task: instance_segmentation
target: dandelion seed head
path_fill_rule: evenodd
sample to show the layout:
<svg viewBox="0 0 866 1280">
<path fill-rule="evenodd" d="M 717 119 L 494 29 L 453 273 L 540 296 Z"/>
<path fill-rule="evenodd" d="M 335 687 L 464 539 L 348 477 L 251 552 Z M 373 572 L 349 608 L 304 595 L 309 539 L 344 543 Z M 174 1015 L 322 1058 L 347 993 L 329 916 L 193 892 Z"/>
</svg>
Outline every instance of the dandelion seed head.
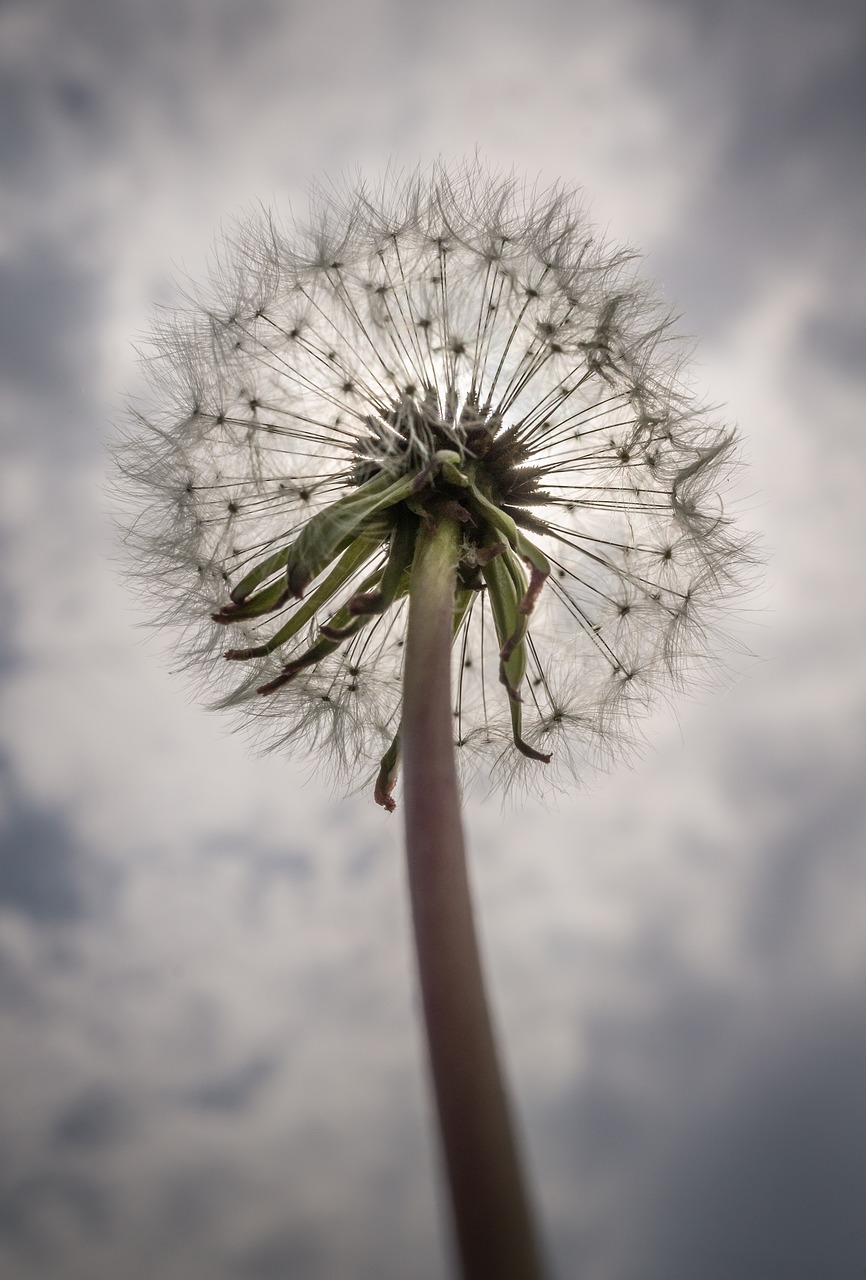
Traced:
<svg viewBox="0 0 866 1280">
<path fill-rule="evenodd" d="M 691 397 L 670 315 L 637 272 L 633 252 L 601 244 L 571 190 L 541 191 L 476 163 L 387 176 L 380 184 L 315 189 L 309 224 L 285 228 L 271 215 L 253 219 L 219 252 L 211 284 L 158 324 L 149 361 L 152 409 L 136 417 L 120 458 L 136 507 L 127 538 L 160 620 L 177 628 L 185 658 L 215 704 L 242 717 L 263 744 L 325 761 L 342 782 L 368 775 L 399 729 L 406 600 L 412 541 L 424 520 L 459 520 L 462 541 L 454 635 L 454 738 L 467 773 L 479 766 L 504 787 L 566 785 L 629 746 L 639 712 L 702 665 L 720 612 L 739 582 L 749 551 L 727 516 L 721 493 L 734 460 L 734 433 Z M 510 607 L 513 635 L 502 630 Z"/>
</svg>

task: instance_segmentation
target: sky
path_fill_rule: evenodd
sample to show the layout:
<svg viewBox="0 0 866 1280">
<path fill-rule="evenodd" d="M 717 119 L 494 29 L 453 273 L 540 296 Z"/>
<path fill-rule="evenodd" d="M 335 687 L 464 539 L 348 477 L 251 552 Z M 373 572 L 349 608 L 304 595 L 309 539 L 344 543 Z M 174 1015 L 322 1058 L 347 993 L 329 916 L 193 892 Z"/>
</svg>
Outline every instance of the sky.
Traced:
<svg viewBox="0 0 866 1280">
<path fill-rule="evenodd" d="M 361 794 L 343 799 L 299 760 L 255 756 L 174 674 L 170 633 L 149 630 L 116 540 L 117 492 L 107 450 L 143 384 L 136 353 L 157 305 L 177 300 L 180 279 L 202 275 L 216 232 L 255 207 L 305 211 L 310 180 L 480 152 L 492 164 L 581 185 L 594 220 L 614 239 L 637 245 L 695 339 L 697 386 L 739 426 L 745 462 L 736 511 L 764 548 L 764 574 L 730 620 L 725 678 L 657 711 L 641 755 L 546 808 L 530 796 L 506 811 L 479 792 L 465 801 L 472 876 L 496 1016 L 554 1280 L 861 1280 L 866 1271 L 866 698 L 864 548 L 866 277 L 863 250 L 866 13 L 855 3 L 668 0 L 557 3 L 273 2 L 6 0 L 0 7 L 0 579 L 0 1274 L 12 1280 L 341 1280 L 445 1280 L 449 1260 L 418 1020 L 399 826 Z"/>
</svg>

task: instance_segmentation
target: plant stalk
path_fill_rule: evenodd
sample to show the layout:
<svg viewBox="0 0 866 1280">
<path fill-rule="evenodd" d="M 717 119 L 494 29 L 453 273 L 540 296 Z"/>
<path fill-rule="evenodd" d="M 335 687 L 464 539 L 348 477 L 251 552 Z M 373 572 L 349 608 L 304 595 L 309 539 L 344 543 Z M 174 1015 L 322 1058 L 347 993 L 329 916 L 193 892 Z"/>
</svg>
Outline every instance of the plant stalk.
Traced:
<svg viewBox="0 0 866 1280">
<path fill-rule="evenodd" d="M 543 1280 L 539 1252 L 491 1024 L 475 930 L 466 863 L 454 749 L 450 674 L 456 569 L 461 535 L 455 519 L 441 519 L 436 525 L 426 521 L 419 532 L 411 578 L 404 675 L 402 733 L 407 864 L 419 976 L 432 1078 L 462 1280 Z"/>
</svg>

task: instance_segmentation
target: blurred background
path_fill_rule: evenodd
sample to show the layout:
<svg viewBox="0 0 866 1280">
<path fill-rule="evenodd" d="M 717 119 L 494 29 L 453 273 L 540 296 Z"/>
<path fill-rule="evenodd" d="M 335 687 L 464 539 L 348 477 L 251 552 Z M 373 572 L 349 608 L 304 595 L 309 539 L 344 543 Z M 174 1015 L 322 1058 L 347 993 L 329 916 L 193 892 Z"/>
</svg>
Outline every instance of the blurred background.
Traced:
<svg viewBox="0 0 866 1280">
<path fill-rule="evenodd" d="M 105 450 L 142 383 L 134 346 L 183 274 L 202 276 L 217 229 L 260 203 L 305 216 L 310 178 L 481 153 L 493 164 L 582 185 L 602 231 L 639 246 L 698 345 L 697 383 L 740 427 L 749 464 L 738 507 L 768 555 L 765 580 L 733 622 L 727 686 L 658 712 L 642 757 L 545 810 L 530 798 L 513 812 L 475 795 L 467 803 L 473 874 L 496 1009 L 555 1280 L 860 1280 L 866 1272 L 866 660 L 864 441 L 866 12 L 854 1 L 632 0 L 291 3 L 274 0 L 5 0 L 0 6 L 0 414 L 3 420 L 0 514 L 0 1275 L 12 1280 L 445 1280 L 448 1264 L 415 998 L 399 826 L 363 795 L 342 801 L 297 761 L 252 758 L 222 720 L 194 705 L 173 671 L 169 637 L 148 632 L 124 577 L 110 518 L 114 483 Z"/>
</svg>

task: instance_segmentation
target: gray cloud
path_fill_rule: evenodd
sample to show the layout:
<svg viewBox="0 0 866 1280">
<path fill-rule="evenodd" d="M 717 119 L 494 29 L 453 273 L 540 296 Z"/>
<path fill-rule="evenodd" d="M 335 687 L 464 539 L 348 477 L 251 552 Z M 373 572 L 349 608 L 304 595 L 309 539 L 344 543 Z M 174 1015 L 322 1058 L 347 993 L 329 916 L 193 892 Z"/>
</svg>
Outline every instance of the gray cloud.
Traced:
<svg viewBox="0 0 866 1280">
<path fill-rule="evenodd" d="M 231 1268 L 231 1274 L 241 1280 L 283 1280 L 290 1276 L 303 1277 L 307 1280 L 315 1280 L 329 1274 L 329 1260 L 324 1252 L 320 1235 L 310 1228 L 300 1227 L 270 1236 L 246 1251 Z"/>
<path fill-rule="evenodd" d="M 4 593 L 6 601 L 6 608 L 0 620 L 0 689 L 5 680 L 10 678 L 18 657 L 9 619 L 13 605 L 12 592 L 7 589 Z M 13 540 L 4 528 L 0 527 L 0 563 L 2 563 L 10 553 L 13 545 Z"/>
<path fill-rule="evenodd" d="M 809 995 L 793 1017 L 787 995 L 774 1007 L 772 992 L 757 1010 L 735 992 L 723 993 L 671 969 L 662 985 L 664 1005 L 627 1024 L 612 1017 L 593 1019 L 584 1030 L 588 1063 L 570 1105 L 561 1098 L 549 1118 L 545 1149 L 575 1209 L 562 1217 L 554 1239 L 562 1276 L 606 1274 L 621 1280 L 725 1280 L 734 1275 L 814 1280 L 816 1276 L 859 1276 L 866 1258 L 866 1238 L 861 1209 L 866 1183 L 866 1061 L 860 988 L 822 1000 Z"/>
<path fill-rule="evenodd" d="M 862 1033 L 862 1009 L 859 993 L 846 1004 L 802 1019 L 796 1038 L 786 1038 L 748 1067 L 718 1107 L 706 1107 L 679 1135 L 672 1162 L 646 1194 L 651 1210 L 646 1216 L 642 1261 L 635 1258 L 625 1274 L 650 1280 L 687 1280 L 697 1274 L 719 1280 L 735 1275 L 778 1275 L 795 1280 L 813 1280 L 818 1276 L 859 1276 L 866 1265 L 866 1230 L 861 1213 L 866 1186 L 866 1048 Z"/>
<path fill-rule="evenodd" d="M 696 119 L 707 134 L 706 158 L 716 153 L 672 242 L 659 253 L 660 272 L 673 294 L 697 320 L 704 338 L 712 337 L 737 309 L 765 289 L 776 271 L 798 271 L 809 259 L 845 263 L 841 270 L 862 278 L 861 260 L 851 257 L 866 191 L 866 178 L 860 158 L 862 142 L 853 123 L 862 118 L 866 101 L 866 24 L 861 7 L 843 3 L 816 8 L 807 4 L 732 5 L 717 9 L 688 0 L 660 5 L 679 14 L 691 42 L 686 59 L 678 47 L 668 60 L 647 68 L 647 75 L 668 78 L 686 134 Z"/>
<path fill-rule="evenodd" d="M 272 33 L 285 42 L 287 60 L 292 59 L 292 9 L 269 0 L 252 0 L 241 10 L 225 0 L 154 0 L 145 5 L 129 0 L 107 5 L 100 0 L 9 0 L 0 13 L 0 62 L 3 112 L 0 116 L 0 162 L 17 186 L 18 201 L 6 190 L 13 208 L 24 209 L 22 197 L 47 201 L 30 209 L 39 221 L 57 223 L 69 215 L 65 202 L 79 209 L 99 209 L 105 197 L 102 181 L 139 164 L 141 148 L 174 142 L 205 143 L 210 123 L 209 110 L 214 98 L 237 97 L 241 118 L 245 95 L 261 91 L 250 78 L 249 61 Z M 138 188 L 136 198 L 147 199 L 147 192 Z M 80 231 L 88 231 L 86 217 Z"/>
<path fill-rule="evenodd" d="M 19 912 L 33 921 L 48 924 L 79 920 L 86 914 L 88 897 L 85 885 L 84 856 L 70 825 L 59 814 L 45 811 L 33 805 L 17 791 L 8 761 L 0 757 L 0 786 L 5 792 L 6 804 L 5 813 L 0 821 L 0 906 Z"/>
<path fill-rule="evenodd" d="M 190 1088 L 184 1095 L 186 1103 L 196 1109 L 232 1113 L 243 1111 L 252 1103 L 275 1074 L 280 1060 L 273 1055 L 258 1055 L 237 1069 L 211 1076 Z"/>
<path fill-rule="evenodd" d="M 86 1175 L 52 1169 L 21 1179 L 8 1181 L 0 1190 L 0 1247 L 5 1246 L 19 1262 L 32 1264 L 36 1275 L 46 1267 L 64 1266 L 63 1248 L 51 1227 L 64 1222 L 72 1223 L 75 1231 L 86 1237 L 102 1234 L 108 1229 L 111 1218 L 111 1202 L 105 1188 Z"/>
<path fill-rule="evenodd" d="M 0 259 L 0 372 L 7 386 L 32 393 L 32 401 L 23 400 L 26 418 L 13 424 L 18 441 L 25 437 L 30 444 L 41 431 L 48 430 L 54 448 L 71 438 L 70 424 L 78 424 L 88 415 L 80 387 L 80 370 L 93 369 L 97 360 L 93 342 L 94 320 L 98 310 L 98 284 L 94 274 L 74 265 L 69 247 L 52 238 L 35 236 L 18 245 L 14 258 Z"/>
<path fill-rule="evenodd" d="M 850 766 L 824 772 L 828 763 L 815 756 L 805 756 L 785 762 L 784 774 L 774 791 L 765 766 L 756 768 L 756 776 L 765 780 L 764 798 L 777 801 L 782 815 L 777 828 L 755 862 L 755 877 L 744 920 L 743 940 L 755 957 L 783 972 L 799 957 L 812 954 L 817 963 L 826 929 L 851 929 L 850 903 L 835 891 L 835 886 L 847 885 L 846 895 L 859 883 L 866 889 L 866 870 L 863 853 L 866 834 L 862 794 L 862 768 L 866 758 L 866 744 L 854 740 Z"/>
<path fill-rule="evenodd" d="M 123 1098 L 115 1089 L 102 1084 L 93 1083 L 62 1109 L 53 1126 L 51 1140 L 54 1146 L 63 1151 L 99 1151 L 114 1144 L 128 1135 L 130 1124 L 130 1111 Z"/>
<path fill-rule="evenodd" d="M 863 283 L 866 271 L 861 262 L 853 259 L 853 255 L 840 244 L 836 260 L 828 269 L 824 296 L 816 300 L 815 306 L 804 327 L 801 340 L 804 361 L 799 365 L 799 378 L 806 381 L 818 363 L 822 363 L 831 374 L 842 373 L 853 380 L 861 379 L 866 348 L 866 288 Z"/>
</svg>

